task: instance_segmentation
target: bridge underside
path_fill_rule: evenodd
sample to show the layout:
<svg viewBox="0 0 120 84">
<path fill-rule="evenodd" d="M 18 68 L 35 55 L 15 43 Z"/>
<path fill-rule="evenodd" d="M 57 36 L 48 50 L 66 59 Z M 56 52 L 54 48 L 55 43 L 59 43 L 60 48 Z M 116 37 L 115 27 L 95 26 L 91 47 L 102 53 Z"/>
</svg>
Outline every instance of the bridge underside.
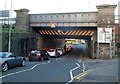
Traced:
<svg viewBox="0 0 120 84">
<path fill-rule="evenodd" d="M 40 49 L 46 49 L 59 47 L 63 47 L 65 44 L 65 39 L 85 39 L 87 43 L 87 45 L 90 51 L 88 52 L 93 52 L 93 45 L 91 39 L 91 37 L 95 36 L 96 38 L 97 26 L 92 26 L 94 27 L 58 27 L 54 28 L 46 27 L 32 27 L 34 31 L 38 34 L 39 34 L 40 38 L 39 36 L 38 41 L 37 45 L 38 44 L 37 48 Z M 93 58 L 92 57 L 93 55 L 91 54 L 93 53 L 89 54 L 89 57 Z"/>
<path fill-rule="evenodd" d="M 49 38 L 60 39 L 70 38 L 77 39 L 90 39 L 90 37 L 94 35 L 97 30 L 97 27 L 59 27 L 55 28 L 45 27 L 33 27 L 33 28 L 35 31 L 37 33 L 41 36 L 45 38 Z"/>
</svg>

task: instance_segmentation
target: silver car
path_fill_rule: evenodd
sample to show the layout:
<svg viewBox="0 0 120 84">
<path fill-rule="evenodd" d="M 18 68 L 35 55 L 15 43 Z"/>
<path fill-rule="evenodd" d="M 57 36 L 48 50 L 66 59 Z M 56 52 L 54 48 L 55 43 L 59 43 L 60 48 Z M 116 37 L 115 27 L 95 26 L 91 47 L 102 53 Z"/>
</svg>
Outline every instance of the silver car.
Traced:
<svg viewBox="0 0 120 84">
<path fill-rule="evenodd" d="M 64 55 L 65 54 L 65 50 L 62 48 L 56 48 L 57 52 L 61 54 L 59 55 Z"/>
<path fill-rule="evenodd" d="M 1 66 L 0 67 L 1 71 L 5 72 L 6 71 L 10 68 L 13 67 L 21 65 L 19 66 L 25 66 L 26 61 L 24 57 L 21 57 L 17 56 L 14 54 L 10 52 L 0 52 L 0 64 Z"/>
</svg>

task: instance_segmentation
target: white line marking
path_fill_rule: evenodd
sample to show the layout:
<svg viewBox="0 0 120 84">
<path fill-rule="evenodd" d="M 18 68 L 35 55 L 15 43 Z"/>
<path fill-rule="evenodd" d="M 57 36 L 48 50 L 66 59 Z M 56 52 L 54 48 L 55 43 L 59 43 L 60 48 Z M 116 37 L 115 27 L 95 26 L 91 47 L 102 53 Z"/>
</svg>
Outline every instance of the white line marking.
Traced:
<svg viewBox="0 0 120 84">
<path fill-rule="evenodd" d="M 57 59 L 62 59 L 60 58 L 59 58 Z"/>
<path fill-rule="evenodd" d="M 78 60 L 78 63 L 81 63 L 81 60 Z"/>
<path fill-rule="evenodd" d="M 85 70 L 85 65 L 83 61 L 83 73 Z"/>
<path fill-rule="evenodd" d="M 47 64 L 51 62 L 52 61 L 49 61 L 45 63 L 41 63 L 43 64 Z"/>
<path fill-rule="evenodd" d="M 35 65 L 31 68 L 30 67 L 31 70 L 35 68 L 37 66 L 39 66 L 37 64 Z"/>
<path fill-rule="evenodd" d="M 24 70 L 13 73 L 8 74 L 0 77 L 0 79 L 10 76 L 16 74 L 27 71 L 31 70 L 29 69 L 25 70 Z"/>
<path fill-rule="evenodd" d="M 48 63 L 52 62 L 50 61 L 46 62 Z"/>
<path fill-rule="evenodd" d="M 0 79 L 13 75 L 24 72 L 32 70 L 36 67 L 42 64 L 40 63 L 35 65 L 29 69 L 23 70 L 16 72 L 8 74 L 5 75 L 0 77 Z M 49 60 L 46 64 L 50 63 L 50 62 Z"/>
<path fill-rule="evenodd" d="M 81 67 L 80 66 L 77 62 L 76 65 L 78 66 L 70 70 L 70 76 L 71 80 L 67 83 L 65 84 L 68 84 L 72 82 L 74 78 L 73 75 L 73 73 L 72 72 L 77 69 Z"/>
<path fill-rule="evenodd" d="M 41 63 L 44 64 L 48 64 L 46 63 Z"/>
</svg>

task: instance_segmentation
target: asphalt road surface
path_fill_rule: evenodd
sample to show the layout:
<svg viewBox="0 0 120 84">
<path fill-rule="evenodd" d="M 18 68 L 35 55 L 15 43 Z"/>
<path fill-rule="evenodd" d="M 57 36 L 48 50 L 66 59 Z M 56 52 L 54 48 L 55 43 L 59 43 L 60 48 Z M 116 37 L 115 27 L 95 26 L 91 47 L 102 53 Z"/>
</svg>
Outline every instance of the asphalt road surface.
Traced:
<svg viewBox="0 0 120 84">
<path fill-rule="evenodd" d="M 25 67 L 18 67 L 9 69 L 7 72 L 3 72 L 1 77 L 0 78 L 1 80 L 2 78 L 2 82 L 65 82 L 67 84 L 74 81 L 74 76 L 75 78 L 78 74 L 82 73 L 87 70 L 91 69 L 95 67 L 97 67 L 102 64 L 100 63 L 94 63 L 88 62 L 89 58 L 86 62 L 86 60 L 82 60 L 82 57 L 87 56 L 86 53 L 87 53 L 86 46 L 85 44 L 81 44 L 77 45 L 73 45 L 73 49 L 69 54 L 62 56 L 58 58 L 52 58 L 49 60 L 41 61 L 29 62 L 28 60 Z"/>
</svg>

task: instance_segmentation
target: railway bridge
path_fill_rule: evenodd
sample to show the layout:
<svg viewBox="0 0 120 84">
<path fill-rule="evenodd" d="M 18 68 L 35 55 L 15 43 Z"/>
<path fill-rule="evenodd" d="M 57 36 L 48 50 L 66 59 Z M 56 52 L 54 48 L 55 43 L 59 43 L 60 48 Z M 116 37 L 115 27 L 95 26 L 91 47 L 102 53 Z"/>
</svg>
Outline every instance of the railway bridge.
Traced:
<svg viewBox="0 0 120 84">
<path fill-rule="evenodd" d="M 98 32 L 97 34 L 98 28 L 108 29 L 106 28 L 112 28 L 112 55 L 114 55 L 115 45 L 114 27 L 115 21 L 114 9 L 116 8 L 116 5 L 98 5 L 95 7 L 99 10 L 98 11 L 92 12 L 82 12 L 64 13 L 59 13 L 41 14 L 28 14 L 29 10 L 27 9 L 14 10 L 17 14 L 16 21 L 16 26 L 30 32 L 37 33 L 37 39 L 38 37 L 37 46 L 38 49 L 46 47 L 51 47 L 55 44 L 53 43 L 57 43 L 57 45 L 63 46 L 66 38 L 79 39 L 85 39 L 90 49 L 91 54 L 90 57 L 93 58 L 108 57 L 110 52 L 109 49 L 109 43 L 99 43 L 97 42 L 98 36 Z"/>
</svg>

